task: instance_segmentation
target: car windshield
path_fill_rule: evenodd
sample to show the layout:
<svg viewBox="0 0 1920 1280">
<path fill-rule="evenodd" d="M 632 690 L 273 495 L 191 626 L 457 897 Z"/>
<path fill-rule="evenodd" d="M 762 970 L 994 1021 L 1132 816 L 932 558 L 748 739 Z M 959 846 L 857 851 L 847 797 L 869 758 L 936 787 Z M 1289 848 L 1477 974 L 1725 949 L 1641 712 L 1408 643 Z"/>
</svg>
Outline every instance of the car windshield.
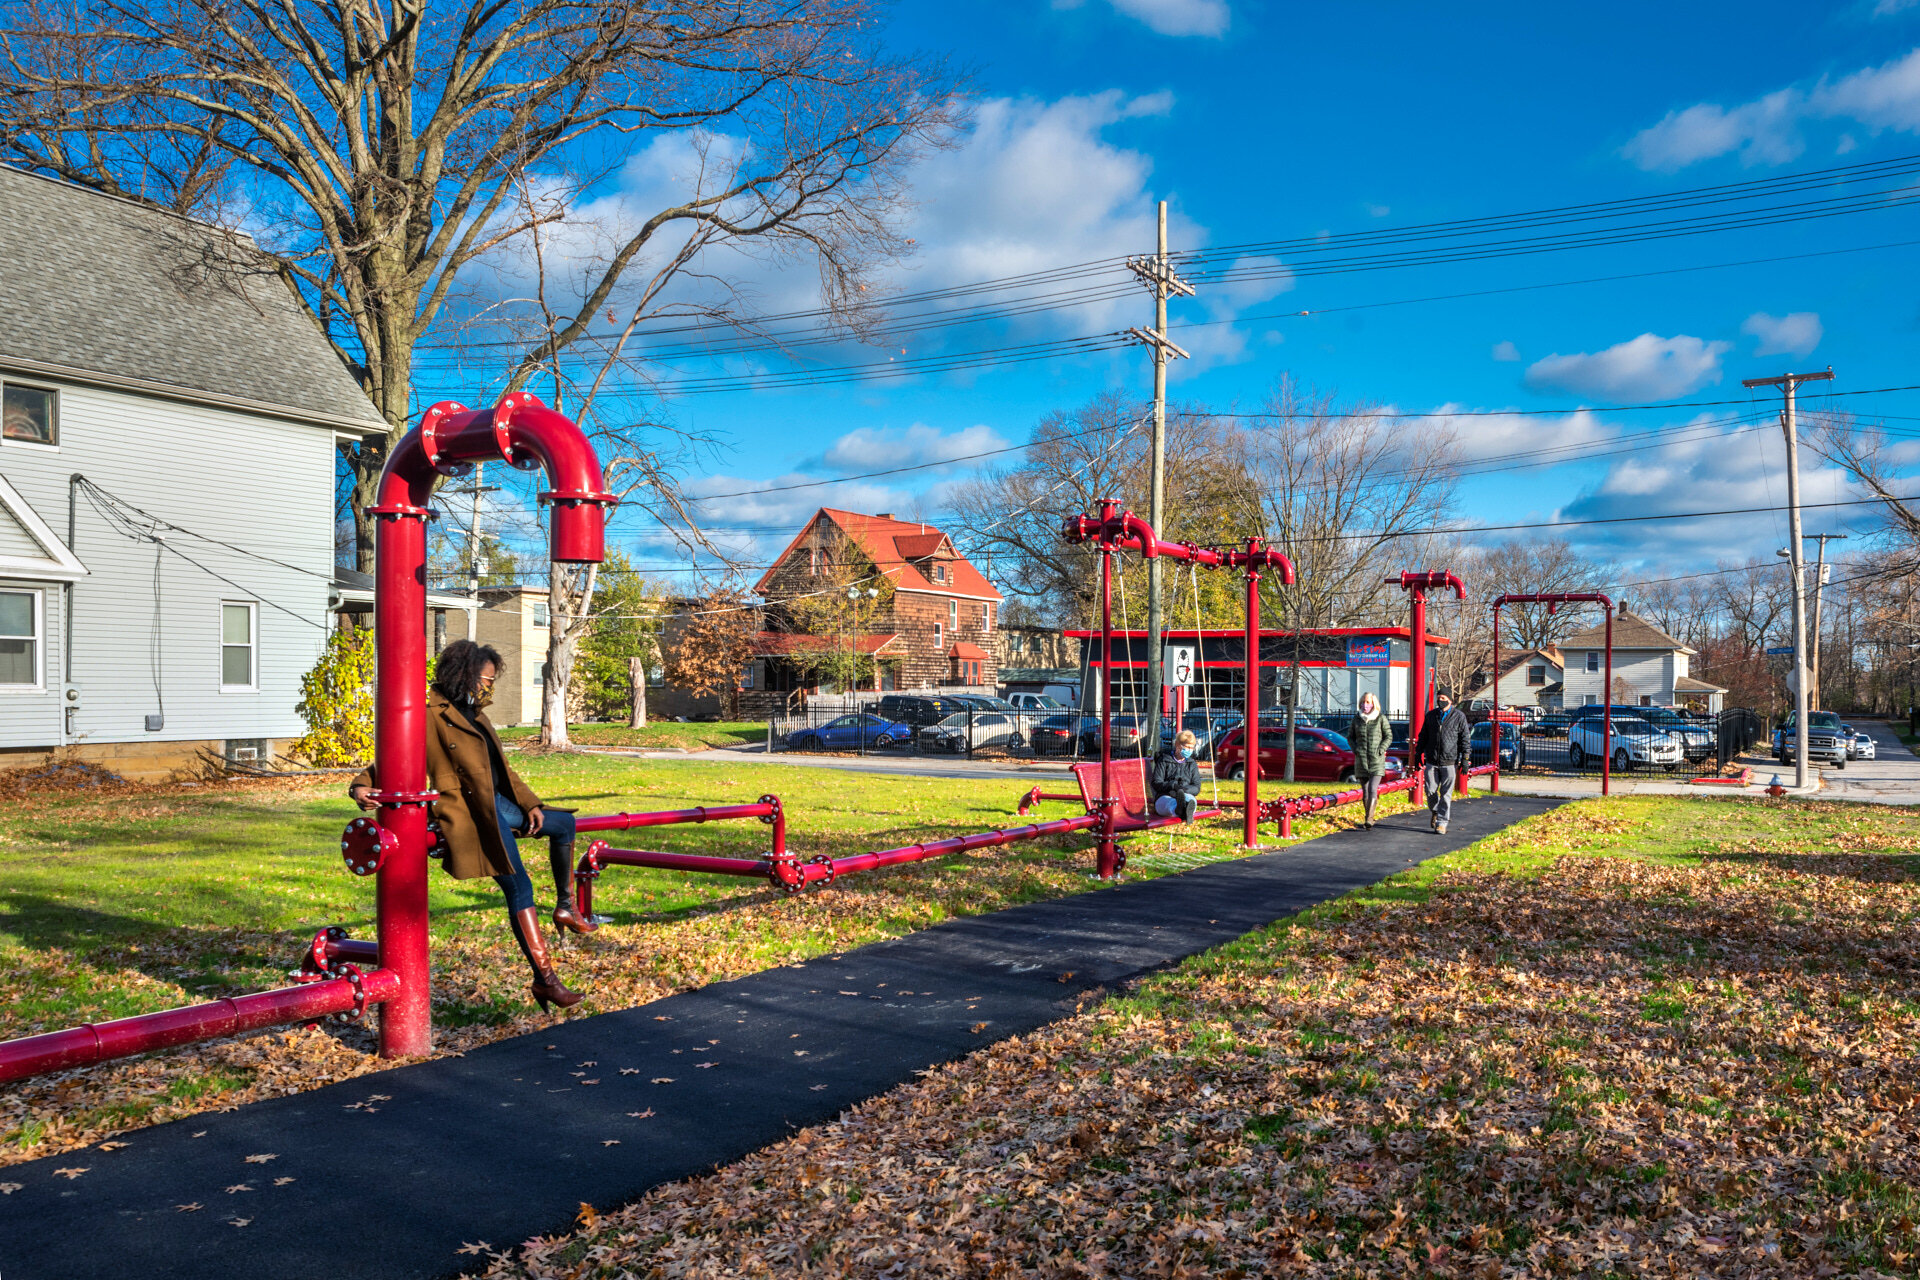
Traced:
<svg viewBox="0 0 1920 1280">
<path fill-rule="evenodd" d="M 965 728 L 969 718 L 967 712 L 959 712 L 947 716 L 939 722 L 940 726 L 948 727 Z"/>
<path fill-rule="evenodd" d="M 1317 735 L 1329 741 L 1340 750 L 1351 751 L 1351 745 L 1348 739 L 1342 734 L 1333 730 L 1323 729 Z"/>
<path fill-rule="evenodd" d="M 1841 727 L 1836 713 L 1826 712 L 1815 712 L 1809 714 L 1809 727 L 1836 731 Z"/>
</svg>

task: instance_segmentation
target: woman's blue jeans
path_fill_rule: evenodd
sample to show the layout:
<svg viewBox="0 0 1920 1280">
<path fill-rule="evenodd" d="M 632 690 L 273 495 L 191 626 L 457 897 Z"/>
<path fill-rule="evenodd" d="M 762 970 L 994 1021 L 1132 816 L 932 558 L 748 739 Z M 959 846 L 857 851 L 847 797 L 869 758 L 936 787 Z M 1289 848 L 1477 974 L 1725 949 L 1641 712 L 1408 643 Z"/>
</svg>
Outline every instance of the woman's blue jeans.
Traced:
<svg viewBox="0 0 1920 1280">
<path fill-rule="evenodd" d="M 510 796 L 496 794 L 496 817 L 500 835 L 512 870 L 511 874 L 494 877 L 506 896 L 509 913 L 514 913 L 535 906 L 532 885 L 519 853 L 517 832 L 526 827 L 529 817 Z M 576 832 L 574 814 L 551 808 L 542 808 L 543 824 L 537 838 L 548 839 L 550 865 L 562 905 L 572 906 L 572 855 Z"/>
</svg>

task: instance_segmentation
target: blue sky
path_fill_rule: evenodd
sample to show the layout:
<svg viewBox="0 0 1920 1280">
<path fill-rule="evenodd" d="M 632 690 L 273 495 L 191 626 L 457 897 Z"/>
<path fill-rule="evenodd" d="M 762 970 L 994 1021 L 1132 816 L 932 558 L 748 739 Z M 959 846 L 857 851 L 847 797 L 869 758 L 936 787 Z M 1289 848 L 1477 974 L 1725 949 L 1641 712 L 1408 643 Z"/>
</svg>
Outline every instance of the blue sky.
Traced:
<svg viewBox="0 0 1920 1280">
<path fill-rule="evenodd" d="M 936 287 L 1151 249 L 1153 201 L 1170 201 L 1177 250 L 1346 233 L 1638 196 L 1920 153 L 1920 0 L 1861 0 L 1852 4 L 1304 5 L 1238 0 L 1061 0 L 900 7 L 890 42 L 948 54 L 971 69 L 980 100 L 973 135 L 914 174 L 916 257 L 891 275 L 902 290 Z M 1784 495 L 1780 434 L 1753 421 L 1771 405 L 1740 388 L 1740 378 L 1834 365 L 1837 391 L 1920 383 L 1913 354 L 1920 327 L 1920 245 L 1834 253 L 1920 238 L 1910 205 L 1843 217 L 1607 248 L 1220 288 L 1173 305 L 1174 322 L 1216 321 L 1175 336 L 1196 358 L 1174 366 L 1173 394 L 1218 408 L 1253 407 L 1280 376 L 1405 412 L 1542 410 L 1662 400 L 1737 400 L 1727 408 L 1460 419 L 1456 425 L 1479 472 L 1465 484 L 1462 517 L 1485 523 L 1779 504 Z M 1148 390 L 1145 354 L 1123 351 L 895 381 L 673 397 L 665 413 L 724 442 L 688 476 L 696 495 L 833 481 L 706 502 L 705 517 L 737 549 L 763 559 L 819 503 L 938 517 L 942 488 L 970 474 L 974 463 L 861 481 L 842 477 L 1020 443 L 1040 417 L 1114 387 Z M 1579 545 L 1632 571 L 1687 571 L 1782 545 L 1784 519 L 1744 518 L 1568 531 Z M 1135 299 L 929 336 L 900 355 L 968 351 L 1111 330 L 1151 318 L 1145 291 Z M 1411 305 L 1370 306 L 1423 297 L 1811 254 L 1798 260 Z M 1859 397 L 1847 407 L 1920 435 L 1920 392 Z M 1578 444 L 1584 455 L 1560 466 L 1500 469 L 1513 452 Z M 802 301 L 803 273 L 771 274 L 761 283 L 769 306 Z M 1847 497 L 1837 477 L 1807 457 L 1806 501 Z M 632 525 L 625 531 L 643 564 L 672 562 Z M 1810 512 L 1808 529 L 1844 527 L 1860 515 Z M 827 362 L 881 360 L 871 349 L 841 348 Z"/>
</svg>

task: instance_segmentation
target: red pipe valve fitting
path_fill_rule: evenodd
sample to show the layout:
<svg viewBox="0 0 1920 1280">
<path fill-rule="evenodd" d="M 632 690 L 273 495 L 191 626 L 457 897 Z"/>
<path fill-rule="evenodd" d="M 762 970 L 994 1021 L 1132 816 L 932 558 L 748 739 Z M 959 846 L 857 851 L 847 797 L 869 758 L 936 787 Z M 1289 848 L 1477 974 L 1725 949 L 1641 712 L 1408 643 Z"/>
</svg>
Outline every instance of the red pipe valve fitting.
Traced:
<svg viewBox="0 0 1920 1280">
<path fill-rule="evenodd" d="M 346 828 L 341 841 L 341 852 L 347 868 L 353 875 L 365 877 L 375 875 L 387 859 L 399 846 L 399 840 L 392 832 L 382 827 L 370 816 L 362 816 L 352 820 Z"/>
</svg>

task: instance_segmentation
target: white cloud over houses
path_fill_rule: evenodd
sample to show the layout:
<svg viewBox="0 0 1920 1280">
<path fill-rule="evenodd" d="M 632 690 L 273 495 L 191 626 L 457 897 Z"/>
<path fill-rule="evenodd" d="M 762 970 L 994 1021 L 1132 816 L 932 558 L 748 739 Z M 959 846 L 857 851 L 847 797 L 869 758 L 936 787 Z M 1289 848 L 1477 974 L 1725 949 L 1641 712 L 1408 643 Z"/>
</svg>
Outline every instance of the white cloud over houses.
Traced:
<svg viewBox="0 0 1920 1280">
<path fill-rule="evenodd" d="M 1669 399 L 1721 380 L 1721 358 L 1733 344 L 1683 335 L 1663 337 L 1649 332 L 1595 353 L 1552 354 L 1530 365 L 1524 380 L 1529 389 L 1622 401 Z"/>
<path fill-rule="evenodd" d="M 983 423 L 948 433 L 931 426 L 916 423 L 902 430 L 860 427 L 839 437 L 821 459 L 825 468 L 845 473 L 861 473 L 900 467 L 947 463 L 972 466 L 982 465 L 985 460 L 960 462 L 1010 446 L 1008 441 Z"/>
<path fill-rule="evenodd" d="M 1817 312 L 1797 312 L 1777 317 L 1764 312 L 1756 312 L 1743 323 L 1741 331 L 1759 339 L 1754 354 L 1758 356 L 1781 354 L 1807 355 L 1817 347 L 1823 336 L 1823 329 Z"/>
<path fill-rule="evenodd" d="M 1833 79 L 1824 78 L 1809 86 L 1788 86 L 1731 107 L 1716 103 L 1700 103 L 1670 112 L 1662 121 L 1637 133 L 1621 151 L 1642 169 L 1672 171 L 1709 159 L 1736 153 L 1744 165 L 1781 164 L 1797 158 L 1806 147 L 1805 125 L 1823 121 L 1849 122 L 1870 131 L 1920 132 L 1920 47 L 1898 58 Z M 1850 151 L 1856 140 L 1849 134 L 1835 140 L 1835 151 Z"/>
<path fill-rule="evenodd" d="M 1231 13 L 1227 0 L 1107 0 L 1114 10 L 1139 21 L 1158 34 L 1173 36 L 1194 36 L 1217 37 L 1224 35 L 1230 25 Z M 1078 9 L 1085 0 L 1054 0 L 1054 9 Z"/>
</svg>

